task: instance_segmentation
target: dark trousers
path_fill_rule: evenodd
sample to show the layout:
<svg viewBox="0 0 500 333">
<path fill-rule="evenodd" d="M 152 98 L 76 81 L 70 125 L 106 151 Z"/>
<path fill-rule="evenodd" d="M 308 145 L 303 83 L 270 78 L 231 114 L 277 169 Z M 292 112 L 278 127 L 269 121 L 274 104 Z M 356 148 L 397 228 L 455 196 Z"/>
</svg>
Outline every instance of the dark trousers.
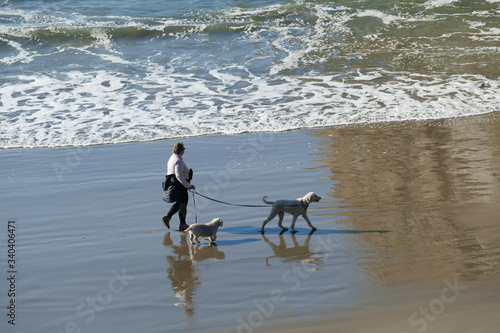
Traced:
<svg viewBox="0 0 500 333">
<path fill-rule="evenodd" d="M 171 218 L 178 212 L 179 212 L 179 217 L 181 225 L 186 223 L 187 207 L 188 201 L 188 197 L 186 196 L 185 200 L 175 202 L 172 206 L 167 214 L 167 216 Z"/>
</svg>

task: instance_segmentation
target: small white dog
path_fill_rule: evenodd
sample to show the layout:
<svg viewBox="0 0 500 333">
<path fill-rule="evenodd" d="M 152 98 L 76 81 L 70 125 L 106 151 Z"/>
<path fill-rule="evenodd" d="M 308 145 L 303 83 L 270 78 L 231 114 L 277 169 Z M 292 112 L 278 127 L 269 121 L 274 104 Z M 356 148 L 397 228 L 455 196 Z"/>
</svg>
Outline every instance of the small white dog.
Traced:
<svg viewBox="0 0 500 333">
<path fill-rule="evenodd" d="M 267 204 L 272 204 L 272 208 L 270 213 L 267 219 L 262 223 L 261 233 L 264 233 L 264 229 L 265 225 L 277 215 L 279 216 L 279 220 L 278 225 L 284 231 L 288 230 L 288 228 L 283 227 L 282 223 L 285 213 L 293 214 L 293 218 L 291 226 L 292 232 L 295 232 L 294 226 L 298 217 L 301 216 L 304 218 L 313 231 L 317 229 L 312 225 L 307 215 L 307 208 L 311 202 L 317 202 L 321 200 L 321 198 L 313 192 L 310 192 L 302 198 L 298 198 L 297 200 L 278 200 L 274 202 L 270 202 L 266 201 L 266 196 L 263 197 L 263 201 Z"/>
<path fill-rule="evenodd" d="M 190 225 L 184 232 L 185 233 L 189 232 L 191 244 L 192 242 L 193 244 L 195 239 L 200 244 L 198 237 L 209 238 L 212 244 L 216 239 L 216 234 L 219 227 L 222 227 L 223 223 L 222 219 L 218 218 L 214 218 L 210 223 L 204 224 L 198 223 Z"/>
</svg>

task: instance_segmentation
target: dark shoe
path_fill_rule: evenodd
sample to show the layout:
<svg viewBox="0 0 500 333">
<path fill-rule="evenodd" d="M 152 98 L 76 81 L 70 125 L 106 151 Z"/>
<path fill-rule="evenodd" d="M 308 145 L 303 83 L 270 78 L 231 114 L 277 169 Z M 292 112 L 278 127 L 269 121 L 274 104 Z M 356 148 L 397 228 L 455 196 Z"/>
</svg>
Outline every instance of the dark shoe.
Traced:
<svg viewBox="0 0 500 333">
<path fill-rule="evenodd" d="M 162 219 L 163 223 L 165 226 L 166 227 L 169 229 L 170 229 L 170 227 L 169 223 L 171 219 L 170 217 L 166 216 L 165 215 Z"/>
<path fill-rule="evenodd" d="M 189 228 L 189 225 L 186 223 L 181 223 L 179 226 L 179 231 L 184 231 Z"/>
</svg>

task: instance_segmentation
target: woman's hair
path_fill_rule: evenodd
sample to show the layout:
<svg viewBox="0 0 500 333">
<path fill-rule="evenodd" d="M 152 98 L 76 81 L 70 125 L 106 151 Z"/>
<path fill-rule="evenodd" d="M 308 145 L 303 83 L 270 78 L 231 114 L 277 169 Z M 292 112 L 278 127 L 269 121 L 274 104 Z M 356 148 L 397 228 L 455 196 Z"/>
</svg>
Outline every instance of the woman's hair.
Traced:
<svg viewBox="0 0 500 333">
<path fill-rule="evenodd" d="M 185 150 L 184 146 L 182 142 L 176 142 L 174 146 L 172 151 L 176 154 L 180 154 L 181 152 Z"/>
</svg>

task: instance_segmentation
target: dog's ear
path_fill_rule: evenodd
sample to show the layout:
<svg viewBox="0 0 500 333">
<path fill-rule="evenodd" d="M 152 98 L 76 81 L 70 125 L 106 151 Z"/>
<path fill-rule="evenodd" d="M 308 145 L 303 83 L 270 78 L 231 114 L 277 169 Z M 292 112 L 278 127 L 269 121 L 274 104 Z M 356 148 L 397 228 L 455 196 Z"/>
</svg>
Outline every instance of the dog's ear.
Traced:
<svg viewBox="0 0 500 333">
<path fill-rule="evenodd" d="M 309 192 L 304 198 L 304 199 L 308 204 L 312 202 L 313 200 L 314 194 L 315 196 L 314 192 Z"/>
</svg>

